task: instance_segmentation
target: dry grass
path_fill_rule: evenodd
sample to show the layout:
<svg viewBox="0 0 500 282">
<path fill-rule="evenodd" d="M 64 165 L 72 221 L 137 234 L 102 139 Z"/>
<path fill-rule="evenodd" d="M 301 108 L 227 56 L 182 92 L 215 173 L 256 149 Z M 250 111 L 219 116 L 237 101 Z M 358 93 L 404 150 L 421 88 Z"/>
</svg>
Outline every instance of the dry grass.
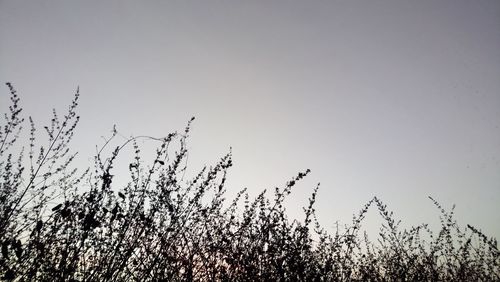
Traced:
<svg viewBox="0 0 500 282">
<path fill-rule="evenodd" d="M 29 118 L 29 140 L 26 145 L 19 137 L 24 122 L 18 96 L 11 85 L 7 84 L 10 90 L 11 103 L 0 131 L 0 242 L 1 246 L 0 277 L 6 281 L 278 281 L 500 281 L 500 258 L 496 240 L 489 238 L 472 226 L 460 227 L 453 218 L 453 211 L 447 211 L 432 199 L 441 217 L 441 228 L 434 233 L 425 224 L 403 231 L 383 202 L 375 197 L 367 203 L 349 226 L 332 234 L 325 231 L 316 220 L 314 206 L 318 186 L 313 191 L 302 222 L 288 220 L 282 203 L 292 189 L 309 171 L 299 174 L 269 196 L 264 192 L 253 199 L 243 190 L 230 203 L 224 198 L 226 173 L 232 165 L 230 152 L 214 166 L 205 168 L 190 181 L 183 180 L 187 159 L 186 139 L 189 133 L 189 124 L 183 132 L 170 134 L 165 138 L 136 137 L 113 149 L 111 145 L 116 131 L 96 156 L 93 169 L 79 173 L 71 168 L 74 155 L 69 145 L 79 119 L 75 112 L 79 96 L 78 91 L 66 114 L 62 119 L 54 112 L 51 123 L 43 129 L 46 140 L 38 142 L 35 123 Z M 363 220 L 370 207 L 376 207 L 384 221 L 378 240 L 374 244 L 360 231 Z M 123 187 L 116 187 L 113 172 L 116 159 L 125 148 L 133 149 L 135 155 L 128 166 L 130 181 Z M 149 161 L 142 160 L 138 138 L 145 138 L 158 144 L 155 157 Z M 28 146 L 21 151 L 19 143 Z"/>
</svg>

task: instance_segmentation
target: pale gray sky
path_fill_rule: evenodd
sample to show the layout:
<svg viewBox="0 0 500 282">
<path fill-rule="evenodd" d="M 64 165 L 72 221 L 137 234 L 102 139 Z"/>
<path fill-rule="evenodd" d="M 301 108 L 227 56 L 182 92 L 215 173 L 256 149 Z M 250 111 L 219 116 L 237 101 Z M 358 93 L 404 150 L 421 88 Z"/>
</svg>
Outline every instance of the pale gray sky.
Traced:
<svg viewBox="0 0 500 282">
<path fill-rule="evenodd" d="M 74 145 L 82 153 L 80 162 L 88 161 L 101 135 L 107 135 L 114 123 L 123 134 L 164 135 L 169 132 L 182 129 L 191 115 L 197 116 L 190 142 L 190 167 L 194 173 L 204 164 L 215 163 L 232 145 L 235 165 L 230 172 L 228 188 L 232 194 L 244 187 L 254 196 L 263 189 L 283 184 L 299 171 L 310 168 L 313 172 L 294 192 L 288 202 L 291 217 L 298 216 L 316 182 L 322 183 L 317 202 L 318 217 L 325 227 L 332 227 L 336 220 L 345 223 L 373 196 L 379 196 L 408 225 L 438 221 L 438 211 L 426 197 L 430 194 L 447 207 L 456 204 L 459 223 L 475 225 L 490 235 L 500 237 L 500 16 L 500 1 L 122 1 L 0 1 L 0 81 L 12 81 L 19 91 L 26 109 L 41 122 L 49 117 L 51 108 L 65 109 L 78 84 L 82 93 L 80 109 L 82 119 Z M 0 103 L 6 103 L 7 88 L 3 86 Z M 374 210 L 367 226 L 376 225 Z"/>
</svg>

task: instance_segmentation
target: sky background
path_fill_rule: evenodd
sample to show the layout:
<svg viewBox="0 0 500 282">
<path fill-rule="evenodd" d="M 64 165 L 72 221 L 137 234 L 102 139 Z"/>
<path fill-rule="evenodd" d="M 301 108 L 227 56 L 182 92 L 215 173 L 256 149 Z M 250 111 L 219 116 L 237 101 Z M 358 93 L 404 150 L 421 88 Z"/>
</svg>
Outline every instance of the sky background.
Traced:
<svg viewBox="0 0 500 282">
<path fill-rule="evenodd" d="M 196 116 L 189 142 L 189 168 L 194 174 L 205 165 L 213 164 L 232 147 L 234 163 L 227 184 L 230 196 L 246 186 L 253 197 L 264 189 L 282 185 L 300 171 L 310 168 L 312 172 L 296 189 L 286 203 L 291 218 L 299 216 L 317 182 L 321 182 L 317 203 L 318 218 L 325 227 L 333 229 L 335 222 L 346 223 L 373 196 L 381 197 L 406 227 L 424 222 L 439 223 L 439 212 L 428 199 L 429 194 L 449 209 L 455 202 L 458 223 L 475 225 L 491 236 L 500 237 L 500 1 L 140 1 L 0 1 L 0 82 L 13 82 L 21 97 L 26 113 L 33 115 L 39 126 L 49 120 L 52 107 L 64 112 L 79 84 L 82 96 L 79 111 L 82 118 L 73 146 L 80 152 L 79 164 L 89 164 L 96 148 L 115 123 L 121 134 L 163 136 L 175 130 L 182 130 L 191 116 Z M 378 223 L 376 210 L 372 210 L 365 225 L 373 230 Z M 7 105 L 8 88 L 3 86 L 0 97 L 1 109 Z"/>
</svg>

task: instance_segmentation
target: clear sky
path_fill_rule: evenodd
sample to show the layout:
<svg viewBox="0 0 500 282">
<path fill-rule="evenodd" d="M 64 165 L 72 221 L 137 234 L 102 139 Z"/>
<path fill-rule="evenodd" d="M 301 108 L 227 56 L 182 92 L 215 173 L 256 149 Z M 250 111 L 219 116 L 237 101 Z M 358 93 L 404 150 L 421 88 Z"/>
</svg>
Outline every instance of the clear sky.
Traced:
<svg viewBox="0 0 500 282">
<path fill-rule="evenodd" d="M 82 119 L 74 145 L 81 153 L 79 162 L 87 163 L 103 135 L 108 135 L 114 123 L 123 135 L 140 134 L 162 136 L 174 130 L 181 130 L 191 116 L 196 116 L 190 141 L 190 168 L 194 173 L 205 164 L 215 163 L 232 145 L 235 165 L 230 171 L 228 186 L 231 195 L 246 186 L 253 197 L 263 189 L 283 184 L 299 171 L 309 168 L 313 171 L 286 203 L 292 217 L 299 215 L 316 183 L 321 182 L 317 205 L 318 218 L 326 228 L 333 227 L 335 220 L 345 224 L 372 196 L 380 196 L 407 226 L 427 222 L 438 222 L 438 212 L 427 198 L 430 194 L 447 207 L 457 203 L 456 214 L 460 224 L 473 224 L 492 236 L 500 236 L 500 1 L 399 1 L 47 1 L 0 0 L 0 80 L 13 82 L 20 94 L 27 113 L 32 114 L 40 124 L 49 118 L 51 108 L 66 109 L 78 84 L 82 94 L 80 109 Z M 4 107 L 8 90 L 4 85 L 0 101 Z M 376 218 L 374 210 L 367 225 L 375 225 Z"/>
</svg>

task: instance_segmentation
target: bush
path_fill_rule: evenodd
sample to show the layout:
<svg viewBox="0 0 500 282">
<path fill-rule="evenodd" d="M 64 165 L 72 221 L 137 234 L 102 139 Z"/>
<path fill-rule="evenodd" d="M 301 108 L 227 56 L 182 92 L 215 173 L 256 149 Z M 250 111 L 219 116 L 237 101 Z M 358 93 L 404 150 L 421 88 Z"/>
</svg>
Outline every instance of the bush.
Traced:
<svg viewBox="0 0 500 282">
<path fill-rule="evenodd" d="M 96 155 L 93 168 L 80 173 L 71 167 L 75 156 L 69 145 L 79 120 L 76 112 L 79 96 L 78 89 L 65 116 L 61 119 L 54 110 L 50 125 L 43 127 L 48 146 L 38 146 L 37 128 L 30 117 L 27 149 L 20 147 L 23 121 L 18 94 L 8 82 L 11 103 L 0 131 L 0 242 L 1 246 L 0 277 L 6 281 L 255 281 L 498 281 L 500 273 L 497 243 L 472 226 L 460 227 L 453 218 L 453 210 L 449 213 L 431 198 L 440 212 L 441 228 L 436 234 L 423 224 L 408 230 L 400 230 L 399 223 L 381 200 L 375 197 L 366 204 L 350 225 L 331 234 L 320 226 L 315 215 L 314 205 L 319 185 L 313 191 L 301 222 L 288 220 L 282 203 L 297 183 L 308 174 L 309 170 L 300 173 L 281 188 L 276 188 L 271 198 L 263 192 L 253 200 L 244 189 L 228 204 L 224 198 L 226 174 L 232 165 L 231 151 L 212 167 L 203 168 L 193 179 L 185 180 L 187 151 L 186 146 L 191 120 L 183 132 L 169 134 L 166 138 L 134 137 L 108 152 L 116 134 L 116 129 Z M 361 234 L 361 223 L 371 206 L 375 206 L 384 220 L 377 243 L 372 243 L 365 234 Z M 113 167 L 125 148 L 133 149 L 134 157 L 128 165 L 130 180 L 122 187 L 115 186 Z M 138 139 L 145 139 L 158 144 L 154 158 L 147 164 L 141 157 Z"/>
</svg>

